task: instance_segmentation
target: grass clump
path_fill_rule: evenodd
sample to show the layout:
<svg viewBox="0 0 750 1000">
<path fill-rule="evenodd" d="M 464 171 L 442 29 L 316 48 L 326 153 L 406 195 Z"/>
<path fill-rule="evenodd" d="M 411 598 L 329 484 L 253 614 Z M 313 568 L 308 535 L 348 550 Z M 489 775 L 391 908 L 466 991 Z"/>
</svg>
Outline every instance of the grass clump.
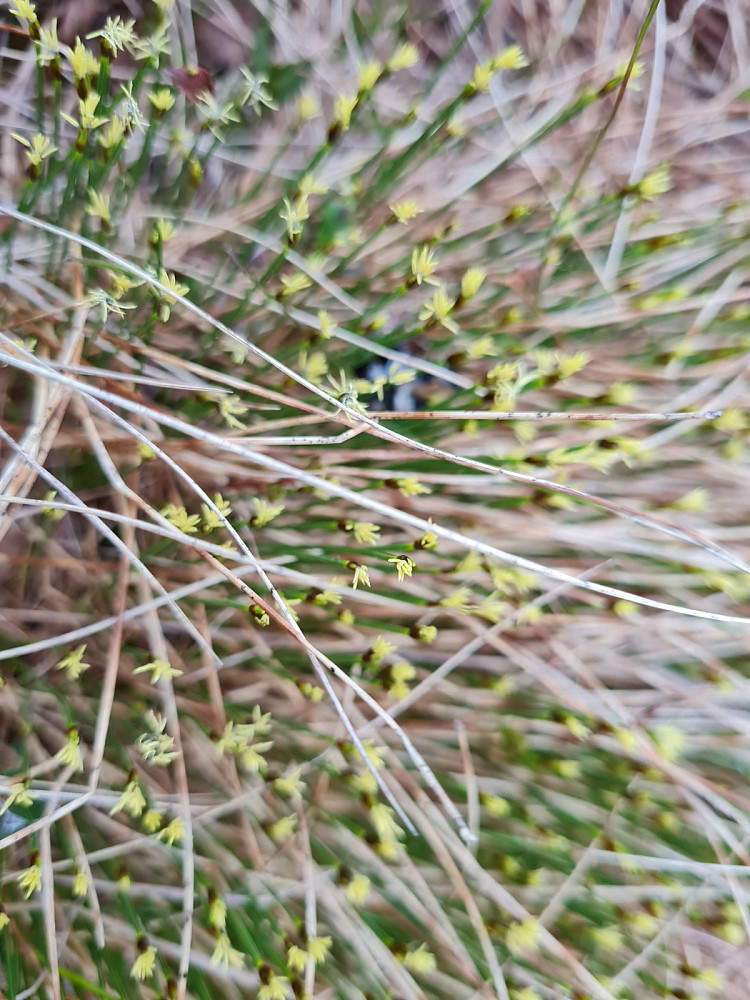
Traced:
<svg viewBox="0 0 750 1000">
<path fill-rule="evenodd" d="M 745 444 L 745 208 L 728 183 L 706 192 L 697 120 L 711 140 L 719 73 L 687 76 L 695 54 L 665 59 L 681 30 L 656 3 L 636 5 L 618 26 L 588 8 L 547 31 L 487 3 L 470 8 L 360 5 L 329 23 L 311 5 L 286 9 L 152 2 L 136 21 L 115 7 L 68 39 L 42 7 L 20 0 L 9 10 L 3 64 L 10 129 L 4 157 L 0 471 L 2 793 L 0 942 L 6 996 L 395 997 L 595 998 L 740 996 L 747 915 L 742 885 L 750 820 L 736 777 L 747 770 L 744 639 L 749 620 L 741 482 Z M 674 110 L 690 96 L 690 123 Z"/>
</svg>

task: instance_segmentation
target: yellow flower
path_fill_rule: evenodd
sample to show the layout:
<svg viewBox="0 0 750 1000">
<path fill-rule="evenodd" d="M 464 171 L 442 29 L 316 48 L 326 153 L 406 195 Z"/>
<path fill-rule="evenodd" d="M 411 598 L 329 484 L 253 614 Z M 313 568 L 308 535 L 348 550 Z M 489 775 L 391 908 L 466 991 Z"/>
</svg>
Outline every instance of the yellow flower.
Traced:
<svg viewBox="0 0 750 1000">
<path fill-rule="evenodd" d="M 111 285 L 110 289 L 112 298 L 118 300 L 129 291 L 136 287 L 140 286 L 142 282 L 133 280 L 126 275 L 120 272 L 110 272 Z M 148 457 L 153 457 L 153 453 Z"/>
<path fill-rule="evenodd" d="M 268 829 L 269 836 L 275 841 L 281 840 L 287 837 L 293 833 L 296 827 L 296 816 L 293 814 L 283 817 L 271 825 Z"/>
<path fill-rule="evenodd" d="M 454 138 L 463 138 L 466 133 L 466 124 L 462 119 L 452 114 L 446 125 L 446 130 L 449 135 Z"/>
<path fill-rule="evenodd" d="M 317 316 L 319 324 L 319 332 L 322 339 L 330 339 L 333 334 L 335 324 L 326 310 L 318 310 Z"/>
<path fill-rule="evenodd" d="M 301 351 L 298 360 L 298 367 L 301 375 L 309 381 L 315 383 L 319 382 L 328 372 L 328 366 L 325 354 L 321 351 L 314 351 L 308 355 L 307 351 Z"/>
<path fill-rule="evenodd" d="M 710 501 L 710 496 L 707 489 L 699 487 L 690 491 L 670 504 L 673 509 L 687 511 L 704 511 L 708 509 Z"/>
<path fill-rule="evenodd" d="M 44 516 L 54 522 L 62 519 L 65 515 L 65 511 L 57 507 L 48 507 L 46 506 L 41 509 Z M 44 498 L 44 502 L 51 503 L 57 498 L 57 491 L 53 489 L 46 491 Z"/>
<path fill-rule="evenodd" d="M 373 846 L 379 857 L 386 862 L 393 862 L 397 860 L 401 852 L 402 846 L 399 841 L 394 838 L 382 838 Z"/>
<path fill-rule="evenodd" d="M 82 673 L 89 669 L 90 664 L 83 662 L 82 659 L 86 649 L 86 645 L 84 643 L 65 655 L 56 665 L 56 669 L 61 670 L 65 670 L 69 680 L 77 680 Z"/>
<path fill-rule="evenodd" d="M 744 926 L 736 923 L 728 922 L 721 925 L 717 929 L 717 934 L 736 948 L 745 943 L 746 938 L 745 933 Z"/>
<path fill-rule="evenodd" d="M 745 451 L 745 447 L 742 441 L 737 438 L 731 438 L 722 445 L 721 452 L 722 456 L 731 461 L 736 461 L 744 455 Z"/>
<path fill-rule="evenodd" d="M 627 917 L 630 925 L 634 931 L 650 938 L 654 936 L 658 930 L 659 926 L 658 920 L 651 913 L 641 912 L 637 912 Z"/>
<path fill-rule="evenodd" d="M 287 967 L 293 973 L 303 973 L 305 969 L 307 961 L 307 952 L 296 945 L 291 945 L 287 951 Z"/>
<path fill-rule="evenodd" d="M 395 644 L 389 642 L 379 635 L 375 639 L 366 657 L 367 661 L 373 663 L 378 663 L 382 658 L 390 653 L 396 648 Z"/>
<path fill-rule="evenodd" d="M 571 780 L 575 780 L 581 777 L 581 770 L 580 765 L 577 761 L 569 760 L 556 760 L 551 762 L 551 769 L 563 779 Z"/>
<path fill-rule="evenodd" d="M 34 892 L 39 891 L 41 887 L 42 875 L 41 864 L 37 861 L 18 875 L 16 879 L 27 900 Z"/>
<path fill-rule="evenodd" d="M 579 740 L 585 740 L 591 735 L 591 729 L 577 717 L 567 714 L 564 719 L 565 724 L 573 736 Z"/>
<path fill-rule="evenodd" d="M 735 407 L 730 407 L 725 409 L 713 422 L 713 426 L 717 429 L 728 434 L 744 430 L 747 425 L 747 417 L 744 411 Z"/>
<path fill-rule="evenodd" d="M 156 809 L 148 809 L 142 819 L 142 826 L 146 833 L 150 834 L 156 831 L 161 826 L 163 819 L 163 811 Z"/>
<path fill-rule="evenodd" d="M 633 401 L 637 393 L 637 387 L 631 383 L 624 381 L 615 381 L 606 393 L 606 401 L 612 405 L 621 406 L 627 405 Z"/>
<path fill-rule="evenodd" d="M 161 658 L 157 658 L 135 669 L 132 673 L 139 674 L 151 671 L 151 683 L 154 684 L 162 679 L 169 681 L 176 676 L 180 676 L 183 672 L 176 668 L 172 668 L 168 661 Z"/>
<path fill-rule="evenodd" d="M 378 540 L 378 536 L 380 532 L 380 527 L 370 522 L 348 522 L 347 530 L 351 530 L 357 542 L 363 545 L 374 545 Z"/>
<path fill-rule="evenodd" d="M 400 70 L 410 68 L 418 62 L 419 54 L 415 45 L 408 43 L 403 43 L 398 46 L 386 65 L 389 72 L 396 72 Z"/>
<path fill-rule="evenodd" d="M 466 354 L 468 358 L 474 360 L 486 357 L 490 357 L 496 354 L 496 349 L 491 336 L 484 335 L 473 341 L 467 349 Z M 460 299 L 458 304 L 461 304 Z"/>
<path fill-rule="evenodd" d="M 226 928 L 226 923 L 227 905 L 221 897 L 217 896 L 211 899 L 209 906 L 208 921 L 210 925 L 217 930 L 222 931 Z"/>
<path fill-rule="evenodd" d="M 388 206 L 395 221 L 402 224 L 407 223 L 423 211 L 414 200 L 406 199 L 392 204 Z"/>
<path fill-rule="evenodd" d="M 271 504 L 263 498 L 253 498 L 253 504 L 255 508 L 255 514 L 251 517 L 250 522 L 254 528 L 261 528 L 280 515 L 285 509 L 283 504 Z"/>
<path fill-rule="evenodd" d="M 376 61 L 371 61 L 361 66 L 359 70 L 358 87 L 358 95 L 366 93 L 372 90 L 383 72 L 383 68 L 382 64 Z"/>
<path fill-rule="evenodd" d="M 10 923 L 10 919 L 6 913 L 0 910 L 0 931 L 4 930 Z"/>
<path fill-rule="evenodd" d="M 506 933 L 506 945 L 511 953 L 521 951 L 534 951 L 537 947 L 537 943 L 540 927 L 539 922 L 535 919 L 530 917 L 520 922 L 513 922 Z"/>
<path fill-rule="evenodd" d="M 478 604 L 472 605 L 471 612 L 495 624 L 509 611 L 509 607 L 507 603 L 498 599 L 494 593 L 486 597 Z"/>
<path fill-rule="evenodd" d="M 403 581 L 404 577 L 411 577 L 416 566 L 416 563 L 409 556 L 401 554 L 388 559 L 388 562 L 395 565 L 399 582 Z"/>
<path fill-rule="evenodd" d="M 576 352 L 569 355 L 560 353 L 556 354 L 557 369 L 560 379 L 563 380 L 578 372 L 591 360 L 589 355 L 584 352 Z"/>
<path fill-rule="evenodd" d="M 276 790 L 283 795 L 292 798 L 299 798 L 306 785 L 301 777 L 301 768 L 297 767 L 285 776 L 280 777 L 274 780 L 273 785 Z"/>
<path fill-rule="evenodd" d="M 232 396 L 222 396 L 217 404 L 220 415 L 228 426 L 242 429 L 244 426 L 239 417 L 247 412 L 248 407 L 236 397 Z"/>
<path fill-rule="evenodd" d="M 291 275 L 281 275 L 281 282 L 282 287 L 281 292 L 281 297 L 287 297 L 311 286 L 312 280 L 308 275 L 300 271 L 298 271 Z"/>
<path fill-rule="evenodd" d="M 377 746 L 370 738 L 366 738 L 361 741 L 362 746 L 369 761 L 373 767 L 379 770 L 384 764 L 383 754 L 386 748 L 381 746 Z"/>
<path fill-rule="evenodd" d="M 597 946 L 607 951 L 618 951 L 623 945 L 623 935 L 620 929 L 613 926 L 607 927 L 596 927 L 591 929 L 591 936 Z"/>
<path fill-rule="evenodd" d="M 387 840 L 396 838 L 402 835 L 402 830 L 398 825 L 394 818 L 394 812 L 392 808 L 380 802 L 375 802 L 370 808 L 370 815 L 379 838 Z"/>
<path fill-rule="evenodd" d="M 103 223 L 109 224 L 111 220 L 110 211 L 110 196 L 89 188 L 89 202 L 86 206 L 85 210 L 87 214 L 93 217 L 101 219 Z"/>
<path fill-rule="evenodd" d="M 80 748 L 80 740 L 78 732 L 74 727 L 68 733 L 66 742 L 60 750 L 55 755 L 55 759 L 64 766 L 68 766 L 72 767 L 74 771 L 83 771 L 83 763 Z"/>
<path fill-rule="evenodd" d="M 378 782 L 369 770 L 364 770 L 349 778 L 348 782 L 358 793 L 373 796 L 378 795 Z"/>
<path fill-rule="evenodd" d="M 472 78 L 469 84 L 469 91 L 473 94 L 479 92 L 487 92 L 489 88 L 495 69 L 493 60 L 490 60 L 476 65 Z"/>
<path fill-rule="evenodd" d="M 438 265 L 438 261 L 435 259 L 434 252 L 429 246 L 425 245 L 418 249 L 413 250 L 411 258 L 411 268 L 413 279 L 419 286 L 423 282 L 433 285 L 439 286 L 440 283 L 438 279 L 431 277 L 432 273 Z"/>
<path fill-rule="evenodd" d="M 76 81 L 91 76 L 95 76 L 99 70 L 99 61 L 96 57 L 89 49 L 84 46 L 79 37 L 77 37 L 74 49 L 68 49 L 68 59 Z"/>
<path fill-rule="evenodd" d="M 519 69 L 528 66 L 528 60 L 522 50 L 518 45 L 511 45 L 502 52 L 493 58 L 492 62 L 493 68 L 497 71 L 507 69 Z"/>
<path fill-rule="evenodd" d="M 16 782 L 11 785 L 7 796 L 0 809 L 0 816 L 15 805 L 27 807 L 33 804 L 33 798 L 27 787 L 26 782 Z"/>
<path fill-rule="evenodd" d="M 146 804 L 145 798 L 142 792 L 137 778 L 132 778 L 128 783 L 124 791 L 115 805 L 110 811 L 110 815 L 114 815 L 118 812 L 123 809 L 135 819 L 141 815 Z"/>
<path fill-rule="evenodd" d="M 158 275 L 158 279 L 162 285 L 166 286 L 167 292 L 157 289 L 156 291 L 161 303 L 160 310 L 160 318 L 162 322 L 167 322 L 171 312 L 170 308 L 175 302 L 177 297 L 183 297 L 189 290 L 189 286 L 179 282 L 173 273 L 169 273 L 163 268 L 161 268 Z M 219 406 L 221 410 L 221 402 Z"/>
<path fill-rule="evenodd" d="M 296 106 L 297 114 L 302 122 L 312 120 L 321 114 L 321 110 L 319 102 L 316 96 L 310 93 L 303 93 L 297 99 Z"/>
<path fill-rule="evenodd" d="M 294 207 L 288 198 L 284 198 L 284 208 L 279 214 L 282 219 L 287 223 L 287 233 L 290 241 L 295 242 L 301 234 L 303 229 L 303 222 L 309 218 L 308 198 L 307 194 L 300 194 Z"/>
<path fill-rule="evenodd" d="M 638 193 L 644 200 L 652 200 L 657 196 L 666 193 L 672 187 L 670 171 L 668 164 L 663 164 L 644 176 L 636 187 Z"/>
<path fill-rule="evenodd" d="M 237 753 L 243 749 L 253 737 L 255 728 L 251 725 L 236 724 L 232 721 L 228 721 L 225 726 L 222 735 L 215 740 L 217 754 L 221 755 L 225 753 Z"/>
<path fill-rule="evenodd" d="M 163 840 L 171 847 L 175 842 L 183 839 L 185 834 L 184 824 L 179 817 L 175 817 L 168 825 L 161 829 L 157 835 L 158 840 Z"/>
<path fill-rule="evenodd" d="M 288 989 L 288 984 L 286 979 L 278 976 L 271 972 L 268 981 L 257 990 L 257 1000 L 286 1000 Z"/>
<path fill-rule="evenodd" d="M 705 985 L 710 989 L 715 990 L 721 989 L 724 984 L 724 976 L 720 971 L 712 967 L 707 967 L 697 971 L 695 977 L 697 981 Z"/>
<path fill-rule="evenodd" d="M 416 377 L 416 373 L 413 369 L 401 368 L 393 361 L 388 367 L 388 380 L 390 384 L 397 386 L 407 384 L 413 381 Z"/>
<path fill-rule="evenodd" d="M 420 321 L 427 324 L 435 322 L 440 324 L 454 334 L 459 333 L 459 327 L 449 315 L 455 305 L 455 300 L 448 296 L 445 286 L 440 285 L 433 294 L 432 300 L 424 304 L 419 314 Z"/>
<path fill-rule="evenodd" d="M 344 94 L 337 96 L 334 105 L 334 124 L 343 132 L 347 131 L 350 127 L 352 114 L 358 103 L 358 95 L 349 96 Z"/>
<path fill-rule="evenodd" d="M 152 231 L 152 240 L 163 243 L 167 242 L 175 233 L 175 228 L 172 222 L 163 218 L 159 218 L 154 221 Z"/>
<path fill-rule="evenodd" d="M 516 690 L 516 682 L 514 677 L 507 674 L 491 682 L 490 686 L 491 690 L 501 698 L 506 698 Z"/>
<path fill-rule="evenodd" d="M 200 515 L 189 515 L 184 507 L 168 504 L 160 512 L 165 519 L 178 530 L 185 534 L 193 534 L 197 532 L 200 519 Z"/>
<path fill-rule="evenodd" d="M 683 732 L 671 725 L 663 724 L 655 727 L 652 733 L 652 739 L 665 758 L 669 761 L 674 761 L 681 755 L 685 747 L 686 739 Z"/>
<path fill-rule="evenodd" d="M 130 972 L 131 977 L 138 980 L 144 980 L 152 976 L 155 968 L 157 952 L 155 946 L 145 946 L 139 953 L 132 966 Z"/>
<path fill-rule="evenodd" d="M 332 938 L 329 936 L 317 936 L 309 939 L 307 943 L 307 948 L 315 963 L 318 964 L 323 964 L 332 945 Z"/>
<path fill-rule="evenodd" d="M 635 83 L 643 74 L 646 69 L 642 60 L 636 60 L 633 65 L 630 75 L 628 86 L 634 89 L 640 89 L 640 84 Z M 608 86 L 613 87 L 622 82 L 629 64 L 629 60 L 621 60 L 616 65 L 613 79 Z"/>
<path fill-rule="evenodd" d="M 480 797 L 481 803 L 491 817 L 498 818 L 507 816 L 511 810 L 510 803 L 505 799 L 499 796 L 483 793 Z"/>
<path fill-rule="evenodd" d="M 412 476 L 395 479 L 395 484 L 399 491 L 405 496 L 413 496 L 431 493 L 431 489 L 420 482 L 417 478 Z"/>
<path fill-rule="evenodd" d="M 217 936 L 215 947 L 210 960 L 210 965 L 221 965 L 224 970 L 227 970 L 230 966 L 234 968 L 241 968 L 244 963 L 244 957 L 240 951 L 232 947 L 228 936 L 224 931 Z"/>
<path fill-rule="evenodd" d="M 480 268 L 476 267 L 471 267 L 463 275 L 461 281 L 461 296 L 462 300 L 467 301 L 473 297 L 482 285 L 486 276 L 486 272 Z"/>
<path fill-rule="evenodd" d="M 438 542 L 438 536 L 430 530 L 428 530 L 413 543 L 413 548 L 416 550 L 423 550 L 425 551 L 437 548 Z"/>
<path fill-rule="evenodd" d="M 474 550 L 470 550 L 455 566 L 455 572 L 459 573 L 476 572 L 482 569 L 482 560 L 480 554 Z"/>
<path fill-rule="evenodd" d="M 363 905 L 371 887 L 370 879 L 366 876 L 361 874 L 355 874 L 346 887 L 346 898 L 352 905 L 356 906 Z"/>
<path fill-rule="evenodd" d="M 426 943 L 422 943 L 418 948 L 406 952 L 402 959 L 402 963 L 409 971 L 417 974 L 421 974 L 434 971 L 436 967 L 436 960 L 434 954 L 428 950 Z"/>
<path fill-rule="evenodd" d="M 436 638 L 438 630 L 435 626 L 427 625 L 417 626 L 410 630 L 410 634 L 417 640 L 426 644 L 431 643 Z"/>
<path fill-rule="evenodd" d="M 223 515 L 224 518 L 228 518 L 231 513 L 231 504 L 218 493 L 214 495 L 214 504 L 219 513 L 217 513 L 205 503 L 201 504 L 204 528 L 205 533 L 209 533 L 224 524 L 219 514 Z"/>
<path fill-rule="evenodd" d="M 39 41 L 38 58 L 41 65 L 45 65 L 52 62 L 57 59 L 61 49 L 57 34 L 57 19 L 55 18 L 49 23 L 49 27 L 41 27 L 39 34 Z"/>
<path fill-rule="evenodd" d="M 325 590 L 315 595 L 312 599 L 312 603 L 318 606 L 324 606 L 328 604 L 335 605 L 341 604 L 342 599 L 340 595 L 332 591 Z"/>
<path fill-rule="evenodd" d="M 109 120 L 106 126 L 98 135 L 98 140 L 103 149 L 108 150 L 117 146 L 126 134 L 125 120 L 116 115 Z"/>
<path fill-rule="evenodd" d="M 30 24 L 38 24 L 38 19 L 35 10 L 35 5 L 27 0 L 15 0 L 15 6 L 9 8 L 9 12 L 19 18 L 25 20 Z"/>
<path fill-rule="evenodd" d="M 60 115 L 73 126 L 78 127 L 85 131 L 98 128 L 109 120 L 107 117 L 97 115 L 96 112 L 101 97 L 95 92 L 82 99 L 79 99 L 79 119 L 78 121 L 63 113 Z"/>
<path fill-rule="evenodd" d="M 406 661 L 398 661 L 390 666 L 390 677 L 392 682 L 397 683 L 404 683 L 408 681 L 413 680 L 416 675 L 416 670 L 413 665 Z"/>
<path fill-rule="evenodd" d="M 352 589 L 356 590 L 359 585 L 370 587 L 371 585 L 367 567 L 363 565 L 351 562 L 347 564 L 349 568 L 353 570 Z"/>
<path fill-rule="evenodd" d="M 170 110 L 174 106 L 175 100 L 174 94 L 169 88 L 163 87 L 149 92 L 148 98 L 157 113 L 164 113 Z"/>
<path fill-rule="evenodd" d="M 77 869 L 74 878 L 72 890 L 74 896 L 79 897 L 85 896 L 88 890 L 88 878 L 86 872 L 81 869 Z"/>
<path fill-rule="evenodd" d="M 53 146 L 50 139 L 39 133 L 33 136 L 31 142 L 19 135 L 11 132 L 11 137 L 26 147 L 24 152 L 31 166 L 36 167 L 40 166 L 44 159 L 50 156 L 57 151 L 57 147 Z"/>
<path fill-rule="evenodd" d="M 178 281 L 174 273 L 169 273 L 163 268 L 159 270 L 158 280 L 167 288 L 168 292 L 159 292 L 164 295 L 168 303 L 172 304 L 176 301 L 176 297 L 183 297 L 189 290 L 189 286 Z"/>
</svg>

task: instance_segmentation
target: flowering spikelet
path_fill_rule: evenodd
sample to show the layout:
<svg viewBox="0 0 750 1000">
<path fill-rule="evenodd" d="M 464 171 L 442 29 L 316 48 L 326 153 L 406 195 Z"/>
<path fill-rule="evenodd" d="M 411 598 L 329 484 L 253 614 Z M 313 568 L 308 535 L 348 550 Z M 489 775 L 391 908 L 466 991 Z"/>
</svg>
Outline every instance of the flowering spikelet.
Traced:
<svg viewBox="0 0 750 1000">
<path fill-rule="evenodd" d="M 155 947 L 151 945 L 143 946 L 139 941 L 139 953 L 132 966 L 130 972 L 131 977 L 140 980 L 144 980 L 152 976 L 155 968 L 157 952 Z"/>
<path fill-rule="evenodd" d="M 426 943 L 422 943 L 415 949 L 406 952 L 401 960 L 404 966 L 411 972 L 418 974 L 434 971 L 437 963 L 434 955 L 427 947 Z"/>
</svg>

